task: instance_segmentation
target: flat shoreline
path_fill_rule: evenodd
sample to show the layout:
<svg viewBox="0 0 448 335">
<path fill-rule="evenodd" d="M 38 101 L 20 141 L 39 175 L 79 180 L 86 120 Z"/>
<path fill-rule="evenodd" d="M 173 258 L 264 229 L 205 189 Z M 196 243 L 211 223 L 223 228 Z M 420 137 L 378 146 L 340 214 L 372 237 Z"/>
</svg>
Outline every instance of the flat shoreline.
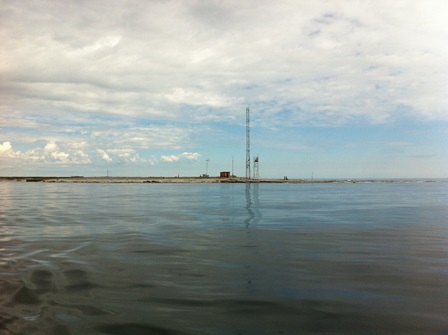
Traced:
<svg viewBox="0 0 448 335">
<path fill-rule="evenodd" d="M 0 182 L 35 182 L 58 183 L 377 183 L 418 182 L 447 182 L 446 180 L 428 179 L 347 179 L 324 179 L 326 180 L 316 179 L 311 180 L 303 179 L 269 179 L 265 178 L 255 179 L 247 179 L 243 177 L 232 177 L 228 178 L 212 177 L 85 177 L 81 176 L 61 177 L 44 177 L 37 176 L 33 177 L 0 177 Z"/>
</svg>

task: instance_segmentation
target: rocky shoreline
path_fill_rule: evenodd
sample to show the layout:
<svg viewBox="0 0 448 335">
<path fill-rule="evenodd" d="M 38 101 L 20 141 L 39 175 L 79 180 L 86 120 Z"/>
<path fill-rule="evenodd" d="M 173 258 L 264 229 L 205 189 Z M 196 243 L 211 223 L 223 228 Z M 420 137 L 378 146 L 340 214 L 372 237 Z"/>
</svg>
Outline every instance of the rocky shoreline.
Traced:
<svg viewBox="0 0 448 335">
<path fill-rule="evenodd" d="M 364 180 L 359 179 L 353 180 L 334 179 L 322 180 L 290 179 L 268 179 L 264 178 L 247 180 L 245 177 L 232 177 L 228 178 L 212 177 L 85 177 L 81 176 L 59 177 L 36 176 L 34 177 L 0 177 L 0 182 L 35 182 L 58 183 L 248 183 L 246 182 L 255 183 L 380 183 L 403 182 L 435 182 L 440 180 L 389 179 L 379 180 L 366 179 Z"/>
<path fill-rule="evenodd" d="M 91 177 L 74 176 L 70 177 L 0 177 L 0 181 L 29 182 L 63 183 L 245 183 L 249 181 L 246 178 L 238 177 L 223 178 L 217 177 Z M 249 182 L 264 183 L 285 183 L 289 182 L 293 183 L 318 182 L 324 182 L 322 181 L 290 180 L 275 179 L 250 179 Z"/>
</svg>

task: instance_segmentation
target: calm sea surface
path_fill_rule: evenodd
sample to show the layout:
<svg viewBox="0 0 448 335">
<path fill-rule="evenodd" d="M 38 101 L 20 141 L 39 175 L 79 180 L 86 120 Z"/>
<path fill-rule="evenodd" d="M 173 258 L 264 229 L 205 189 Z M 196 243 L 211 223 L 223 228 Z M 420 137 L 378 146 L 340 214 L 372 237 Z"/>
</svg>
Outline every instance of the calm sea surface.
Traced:
<svg viewBox="0 0 448 335">
<path fill-rule="evenodd" d="M 0 184 L 0 334 L 81 334 L 141 335 L 164 334 L 439 334 L 448 334 L 448 183 L 444 183 L 272 184 L 63 184 L 4 182 Z"/>
</svg>

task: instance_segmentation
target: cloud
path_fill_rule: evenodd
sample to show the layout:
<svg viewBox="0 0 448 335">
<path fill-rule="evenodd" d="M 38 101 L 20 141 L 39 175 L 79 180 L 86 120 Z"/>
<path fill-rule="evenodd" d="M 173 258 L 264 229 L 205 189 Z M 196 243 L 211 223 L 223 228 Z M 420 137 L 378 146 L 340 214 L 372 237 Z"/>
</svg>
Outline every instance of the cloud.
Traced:
<svg viewBox="0 0 448 335">
<path fill-rule="evenodd" d="M 168 156 L 161 156 L 162 161 L 167 162 L 175 162 L 180 160 L 180 157 L 177 155 L 172 155 Z"/>
<path fill-rule="evenodd" d="M 193 153 L 185 152 L 180 155 L 180 156 L 188 160 L 197 160 L 200 156 L 201 155 L 197 153 Z"/>
<path fill-rule="evenodd" d="M 1 140 L 11 142 L 22 151 L 0 148 L 2 157 L 57 164 L 136 163 L 156 165 L 160 162 L 172 162 L 188 158 L 177 155 L 160 156 L 160 152 L 200 152 L 219 131 L 223 138 L 231 138 L 244 123 L 244 108 L 249 105 L 253 114 L 252 126 L 272 134 L 299 127 L 340 127 L 363 124 L 394 124 L 404 120 L 448 122 L 448 79 L 447 75 L 448 31 L 445 15 L 448 5 L 445 0 L 435 0 L 404 2 L 383 0 L 371 1 L 344 0 L 324 1 L 289 0 L 281 1 L 254 0 L 240 1 L 142 1 L 112 2 L 101 0 L 88 2 L 43 0 L 38 2 L 25 0 L 18 2 L 6 2 L 0 7 L 2 47 L 0 58 L 0 110 Z M 265 143 L 274 142 L 271 138 L 264 138 Z"/>
<path fill-rule="evenodd" d="M 112 162 L 112 160 L 108 154 L 103 150 L 101 149 L 97 149 L 98 153 L 99 153 L 101 158 L 105 161 L 108 162 Z"/>
<path fill-rule="evenodd" d="M 305 1 L 205 3 L 201 1 L 135 2 L 126 6 L 119 3 L 103 7 L 104 3 L 70 3 L 71 10 L 62 10 L 61 5 L 43 1 L 38 4 L 9 4 L 4 10 L 10 15 L 4 15 L 5 54 L 2 68 L 2 100 L 11 105 L 32 106 L 40 110 L 73 110 L 81 113 L 147 117 L 168 120 L 200 120 L 203 116 L 197 108 L 185 113 L 185 106 L 204 106 L 212 117 L 221 108 L 228 108 L 227 114 L 235 115 L 235 105 L 251 104 L 264 111 L 268 123 L 279 123 L 278 113 L 287 108 L 291 113 L 290 123 L 346 123 L 361 117 L 374 122 L 383 122 L 403 111 L 422 117 L 447 117 L 445 112 L 448 102 L 445 92 L 448 84 L 443 74 L 447 67 L 446 59 L 448 30 L 440 14 L 448 5 L 435 0 L 422 3 L 377 2 L 333 1 L 322 5 Z M 64 23 L 65 30 L 56 29 Z"/>
<path fill-rule="evenodd" d="M 2 143 L 4 144 L 0 144 L 0 158 L 16 158 L 21 156 L 21 153 L 13 150 L 12 147 L 11 143 L 8 141 L 4 142 Z"/>
<path fill-rule="evenodd" d="M 176 155 L 167 155 L 169 156 L 163 155 L 161 157 L 161 161 L 170 163 L 175 162 L 176 162 L 182 159 L 189 160 L 197 160 L 200 156 L 200 154 L 196 153 L 184 152 L 184 153 Z"/>
<path fill-rule="evenodd" d="M 7 141 L 0 145 L 0 154 L 5 155 L 5 156 L 9 154 L 9 151 L 10 153 L 12 149 L 11 144 L 11 143 Z"/>
<path fill-rule="evenodd" d="M 66 152 L 61 151 L 57 144 L 55 142 L 51 141 L 44 148 L 44 155 L 48 161 L 54 160 L 54 161 L 66 163 L 69 161 L 69 154 L 65 153 Z"/>
<path fill-rule="evenodd" d="M 54 141 L 50 141 L 43 147 L 35 147 L 25 152 L 13 150 L 11 142 L 7 141 L 0 145 L 0 157 L 23 160 L 31 162 L 52 163 L 62 163 L 85 164 L 91 163 L 90 157 L 82 150 L 76 149 L 77 145 L 74 145 L 75 149 L 68 148 L 68 152 L 62 151 L 58 145 Z"/>
<path fill-rule="evenodd" d="M 448 118 L 446 111 L 448 81 L 445 77 L 448 29 L 440 13 L 448 7 L 444 2 L 434 1 L 421 3 L 333 1 L 324 3 L 302 1 L 205 3 L 201 1 L 143 2 L 136 1 L 127 7 L 117 2 L 104 9 L 102 1 L 86 4 L 70 3 L 71 11 L 60 10 L 60 5 L 44 1 L 28 6 L 9 4 L 6 9 L 5 53 L 2 69 L 2 101 L 24 108 L 31 106 L 52 113 L 63 109 L 89 114 L 108 114 L 182 121 L 224 120 L 236 123 L 239 108 L 249 103 L 264 112 L 264 125 L 279 124 L 284 121 L 279 113 L 285 110 L 290 112 L 289 125 L 308 123 L 320 125 L 349 123 L 360 118 L 376 123 L 386 122 L 401 112 L 424 118 Z M 104 15 L 94 16 L 101 6 Z M 65 30 L 57 29 L 64 21 Z M 23 29 L 31 25 L 35 30 Z"/>
</svg>

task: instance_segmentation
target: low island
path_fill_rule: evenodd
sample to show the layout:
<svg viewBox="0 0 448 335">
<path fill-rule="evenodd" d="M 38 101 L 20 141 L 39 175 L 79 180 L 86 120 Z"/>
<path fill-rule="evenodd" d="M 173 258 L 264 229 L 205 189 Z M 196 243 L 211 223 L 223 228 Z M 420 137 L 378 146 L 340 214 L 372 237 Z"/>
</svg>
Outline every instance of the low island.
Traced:
<svg viewBox="0 0 448 335">
<path fill-rule="evenodd" d="M 74 176 L 66 177 L 40 176 L 29 177 L 21 176 L 19 177 L 0 177 L 0 182 L 35 182 L 58 183 L 249 183 L 336 183 L 364 183 L 373 182 L 377 183 L 382 182 L 430 182 L 435 180 L 420 180 L 398 179 L 310 179 L 290 179 L 286 178 L 280 179 L 270 178 L 248 179 L 244 177 L 208 177 L 204 176 L 200 177 L 142 177 L 98 176 L 94 177 Z"/>
</svg>

